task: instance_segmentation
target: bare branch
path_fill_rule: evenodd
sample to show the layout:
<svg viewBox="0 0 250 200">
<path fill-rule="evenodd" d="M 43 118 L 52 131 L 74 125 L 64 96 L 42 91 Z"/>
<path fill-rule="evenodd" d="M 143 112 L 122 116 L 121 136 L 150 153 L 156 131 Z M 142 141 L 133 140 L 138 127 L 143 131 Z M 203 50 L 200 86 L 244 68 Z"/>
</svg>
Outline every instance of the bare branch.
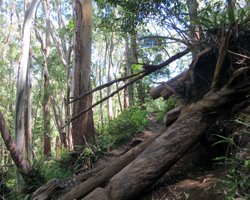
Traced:
<svg viewBox="0 0 250 200">
<path fill-rule="evenodd" d="M 125 77 L 119 78 L 105 84 L 101 85 L 97 87 L 92 90 L 88 91 L 88 92 L 81 95 L 73 99 L 72 101 L 68 102 L 68 104 L 67 105 L 72 103 L 78 100 L 79 100 L 84 97 L 98 91 L 103 89 L 104 88 L 108 87 L 115 83 L 126 80 L 130 78 L 132 78 L 141 74 L 144 73 L 145 70 L 143 70 L 135 74 L 130 75 Z"/>
<path fill-rule="evenodd" d="M 239 56 L 243 58 L 250 59 L 250 57 L 248 56 L 237 53 L 230 50 L 227 50 L 227 52 L 231 53 L 231 54 Z"/>
</svg>

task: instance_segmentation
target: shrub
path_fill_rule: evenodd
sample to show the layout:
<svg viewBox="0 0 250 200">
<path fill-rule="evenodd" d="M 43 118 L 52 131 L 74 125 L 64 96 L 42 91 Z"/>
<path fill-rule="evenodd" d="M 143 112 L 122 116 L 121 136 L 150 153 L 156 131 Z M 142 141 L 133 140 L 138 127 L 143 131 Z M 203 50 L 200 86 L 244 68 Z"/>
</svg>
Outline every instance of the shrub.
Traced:
<svg viewBox="0 0 250 200">
<path fill-rule="evenodd" d="M 132 138 L 132 137 L 141 132 L 149 125 L 149 121 L 147 117 L 148 112 L 145 110 L 141 110 L 137 108 L 128 108 L 130 109 L 124 111 L 116 118 L 112 120 L 110 120 L 108 124 L 104 127 L 99 130 L 99 134 L 98 138 L 101 148 L 109 150 L 111 148 L 115 148 L 123 144 Z"/>
</svg>

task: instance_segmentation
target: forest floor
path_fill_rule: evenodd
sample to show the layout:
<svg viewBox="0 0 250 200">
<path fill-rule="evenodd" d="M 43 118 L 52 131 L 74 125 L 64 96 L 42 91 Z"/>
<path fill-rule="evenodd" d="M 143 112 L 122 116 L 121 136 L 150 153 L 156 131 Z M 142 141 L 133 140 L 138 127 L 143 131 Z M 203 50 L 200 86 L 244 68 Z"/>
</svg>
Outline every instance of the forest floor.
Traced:
<svg viewBox="0 0 250 200">
<path fill-rule="evenodd" d="M 167 173 L 158 181 L 147 191 L 145 191 L 145 195 L 138 200 L 142 200 L 209 200 L 218 200 L 225 199 L 219 185 L 219 181 L 223 174 L 224 170 L 222 166 L 214 166 L 210 164 L 204 166 L 203 159 L 204 154 L 199 151 L 197 155 L 196 149 L 198 149 L 194 148 L 172 167 L 168 173 Z M 109 152 L 96 163 L 96 166 L 104 165 L 118 157 L 148 138 L 163 126 L 163 125 L 157 122 L 155 114 L 151 114 L 149 117 L 151 124 L 144 132 L 136 136 L 132 141 L 116 150 Z"/>
</svg>

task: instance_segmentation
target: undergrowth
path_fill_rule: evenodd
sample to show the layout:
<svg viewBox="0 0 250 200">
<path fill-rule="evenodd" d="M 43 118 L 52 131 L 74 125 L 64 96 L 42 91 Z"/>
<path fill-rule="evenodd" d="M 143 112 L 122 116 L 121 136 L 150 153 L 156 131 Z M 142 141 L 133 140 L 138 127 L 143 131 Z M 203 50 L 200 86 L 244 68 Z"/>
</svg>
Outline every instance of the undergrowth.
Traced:
<svg viewBox="0 0 250 200">
<path fill-rule="evenodd" d="M 239 119 L 235 121 L 241 126 L 240 131 L 237 131 L 233 137 L 229 138 L 218 136 L 222 139 L 217 143 L 227 143 L 230 148 L 235 150 L 229 151 L 227 156 L 217 158 L 217 160 L 221 160 L 225 165 L 227 169 L 226 171 L 226 175 L 222 177 L 220 181 L 222 186 L 223 192 L 227 200 L 242 199 L 250 200 L 250 146 L 249 142 L 245 144 L 240 143 L 246 138 L 250 138 L 250 116 L 245 115 L 243 119 Z"/>
<path fill-rule="evenodd" d="M 50 158 L 45 158 L 42 156 L 37 156 L 33 164 L 32 170 L 28 177 L 30 181 L 26 181 L 24 195 L 21 196 L 17 191 L 17 187 L 15 166 L 5 168 L 9 170 L 0 173 L 5 175 L 0 179 L 0 200 L 2 197 L 9 200 L 20 199 L 29 199 L 31 194 L 40 186 L 52 179 L 66 179 L 79 172 L 88 170 L 93 167 L 98 158 L 99 158 L 106 152 L 110 150 L 115 149 L 127 142 L 137 134 L 141 132 L 149 125 L 148 112 L 137 108 L 129 108 L 121 113 L 118 117 L 110 121 L 104 126 L 98 130 L 96 144 L 83 147 L 79 152 L 71 152 L 65 149 L 61 149 L 60 155 L 60 159 Z M 5 191 L 1 190 L 5 189 Z"/>
<path fill-rule="evenodd" d="M 137 134 L 141 132 L 149 125 L 149 121 L 147 116 L 148 112 L 147 111 L 132 107 L 124 111 L 116 118 L 112 120 L 110 120 L 108 124 L 98 130 L 98 143 L 101 149 L 104 150 L 109 150 L 114 149 L 125 143 L 135 136 Z"/>
</svg>

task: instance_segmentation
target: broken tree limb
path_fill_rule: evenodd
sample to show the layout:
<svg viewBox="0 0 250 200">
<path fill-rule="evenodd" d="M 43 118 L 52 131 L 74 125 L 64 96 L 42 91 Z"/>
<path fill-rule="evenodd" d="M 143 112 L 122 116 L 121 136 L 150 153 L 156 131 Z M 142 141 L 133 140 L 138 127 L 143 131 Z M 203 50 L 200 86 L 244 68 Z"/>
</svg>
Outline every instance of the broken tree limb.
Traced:
<svg viewBox="0 0 250 200">
<path fill-rule="evenodd" d="M 210 125 L 214 124 L 217 119 L 220 115 L 225 115 L 226 111 L 230 112 L 230 107 L 238 103 L 239 99 L 231 98 L 240 93 L 246 89 L 244 87 L 236 90 L 227 88 L 223 88 L 219 91 L 215 93 L 209 93 L 201 100 L 196 103 L 191 104 L 182 110 L 179 118 L 159 137 L 144 151 L 134 160 L 110 180 L 109 189 L 111 199 L 128 200 L 135 199 L 164 174 L 196 143 Z M 216 113 L 216 117 L 210 115 L 211 110 Z M 223 106 L 227 106 L 227 110 L 223 109 Z M 249 90 L 250 85 L 245 85 Z"/>
<path fill-rule="evenodd" d="M 83 94 L 75 98 L 69 102 L 67 103 L 70 104 L 86 96 L 98 91 L 110 86 L 115 83 L 117 83 L 121 81 L 124 81 L 128 79 L 132 78 L 141 74 L 144 73 L 144 70 L 143 70 L 139 72 L 135 74 L 134 74 L 124 77 L 119 78 L 105 84 L 99 86 L 86 93 Z"/>
<path fill-rule="evenodd" d="M 174 55 L 167 60 L 158 65 L 148 65 L 144 66 L 144 70 L 142 74 L 136 77 L 130 81 L 126 84 L 120 87 L 115 91 L 109 95 L 107 96 L 95 103 L 91 106 L 80 112 L 76 115 L 71 118 L 62 128 L 66 127 L 68 125 L 75 120 L 90 110 L 94 107 L 105 101 L 119 92 L 128 86 L 134 83 L 148 75 L 168 65 L 178 59 L 182 57 L 190 52 L 192 48 L 187 48 L 187 49 Z"/>
<path fill-rule="evenodd" d="M 124 85 L 120 87 L 115 91 L 113 92 L 109 95 L 100 100 L 93 104 L 89 107 L 79 113 L 71 118 L 70 121 L 69 121 L 61 128 L 64 128 L 72 122 L 90 110 L 101 103 L 105 101 L 116 94 L 120 91 L 122 90 L 131 84 L 139 80 L 144 77 L 144 74 L 142 74 L 135 78 L 131 80 L 131 81 Z"/>
<path fill-rule="evenodd" d="M 150 143 L 154 141 L 154 139 L 161 135 L 164 132 L 165 128 L 161 128 L 159 131 L 145 141 L 121 156 L 114 161 L 109 164 L 109 165 L 94 176 L 90 178 L 86 181 L 80 184 L 58 199 L 63 200 L 65 200 L 78 198 L 82 197 L 86 195 L 96 188 L 103 184 L 107 181 L 113 176 L 117 173 L 129 163 L 137 157 Z"/>
<path fill-rule="evenodd" d="M 211 89 L 214 91 L 216 91 L 218 88 L 218 84 L 223 67 L 223 63 L 225 59 L 229 42 L 229 39 L 230 35 L 226 35 L 226 36 L 221 38 L 221 43 L 219 52 L 219 56 L 216 64 L 213 80 L 211 85 Z"/>
</svg>

